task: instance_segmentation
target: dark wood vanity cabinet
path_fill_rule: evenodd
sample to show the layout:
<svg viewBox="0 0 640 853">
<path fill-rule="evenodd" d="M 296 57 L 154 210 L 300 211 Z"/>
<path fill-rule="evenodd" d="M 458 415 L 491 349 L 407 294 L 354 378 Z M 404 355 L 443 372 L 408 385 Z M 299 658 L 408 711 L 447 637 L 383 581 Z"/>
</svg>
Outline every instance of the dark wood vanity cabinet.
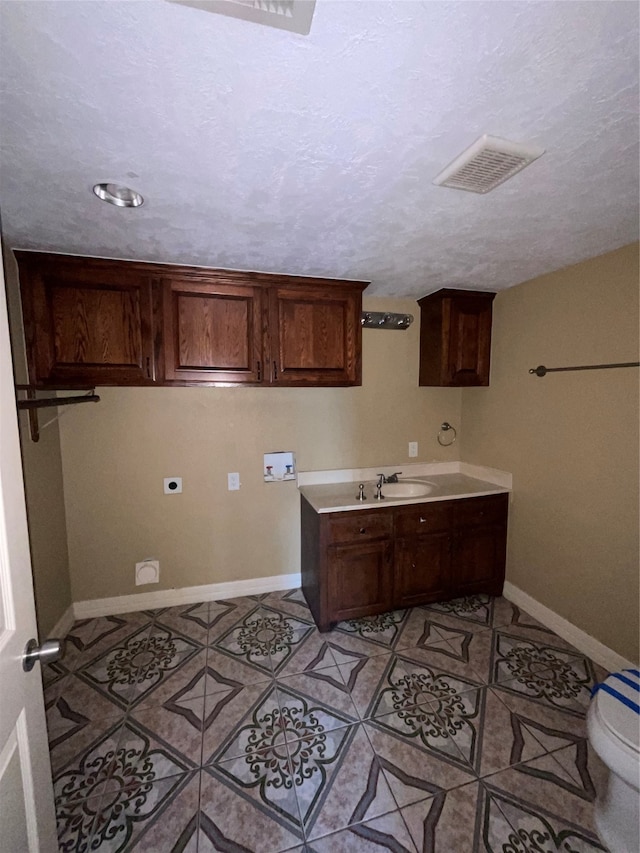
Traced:
<svg viewBox="0 0 640 853">
<path fill-rule="evenodd" d="M 419 386 L 452 386 L 457 387 L 489 385 L 491 340 L 492 304 L 496 293 L 451 289 L 443 289 L 418 300 L 421 312 Z"/>
<path fill-rule="evenodd" d="M 49 253 L 17 252 L 26 332 L 30 380 L 36 386 L 146 385 L 243 384 L 278 386 L 344 386 L 361 384 L 361 303 L 366 283 L 59 255 Z"/>
<path fill-rule="evenodd" d="M 358 511 L 316 513 L 305 499 L 301 497 L 302 541 L 302 587 L 319 629 L 324 632 L 339 621 L 476 593 L 502 594 L 505 570 L 508 505 L 508 494 L 504 494 Z"/>
</svg>

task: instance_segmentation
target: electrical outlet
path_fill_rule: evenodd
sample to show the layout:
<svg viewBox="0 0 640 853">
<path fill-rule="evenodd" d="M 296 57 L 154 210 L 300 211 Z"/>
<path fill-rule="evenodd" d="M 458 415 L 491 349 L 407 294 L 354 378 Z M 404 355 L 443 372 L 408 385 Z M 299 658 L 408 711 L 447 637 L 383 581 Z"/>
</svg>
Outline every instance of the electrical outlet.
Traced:
<svg viewBox="0 0 640 853">
<path fill-rule="evenodd" d="M 164 478 L 163 482 L 164 486 L 164 494 L 178 494 L 182 493 L 182 477 L 170 477 L 168 478 Z"/>
<path fill-rule="evenodd" d="M 408 447 L 408 457 L 418 457 L 418 442 L 409 442 Z"/>
<path fill-rule="evenodd" d="M 228 490 L 240 490 L 240 482 L 239 473 L 228 473 Z"/>
</svg>

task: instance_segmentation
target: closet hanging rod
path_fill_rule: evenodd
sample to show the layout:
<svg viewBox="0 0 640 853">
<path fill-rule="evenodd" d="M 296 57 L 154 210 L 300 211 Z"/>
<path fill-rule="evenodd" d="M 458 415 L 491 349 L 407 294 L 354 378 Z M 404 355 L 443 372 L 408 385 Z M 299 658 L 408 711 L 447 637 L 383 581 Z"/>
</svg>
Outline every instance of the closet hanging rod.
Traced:
<svg viewBox="0 0 640 853">
<path fill-rule="evenodd" d="M 536 368 L 529 369 L 529 374 L 534 374 L 540 377 L 544 377 L 547 373 L 558 372 L 592 370 L 633 367 L 640 367 L 640 362 L 627 362 L 623 363 L 617 363 L 573 366 L 567 367 L 548 368 L 541 364 Z"/>
<path fill-rule="evenodd" d="M 17 410 L 26 410 L 28 414 L 30 437 L 33 442 L 39 442 L 40 432 L 38 413 L 38 409 L 72 405 L 85 402 L 100 402 L 100 397 L 94 393 L 96 389 L 92 386 L 88 386 L 88 392 L 84 395 L 42 398 L 36 399 L 37 390 L 56 390 L 55 385 L 44 389 L 37 389 L 34 385 L 26 384 L 16 384 L 16 391 L 26 392 L 27 400 L 16 400 Z M 72 390 L 87 390 L 82 388 Z M 45 426 L 52 422 L 48 421 Z"/>
<path fill-rule="evenodd" d="M 16 402 L 19 410 L 24 410 L 71 405 L 87 402 L 100 402 L 100 397 L 92 393 L 91 395 L 37 399 L 20 400 Z"/>
<path fill-rule="evenodd" d="M 85 391 L 89 391 L 93 392 L 95 388 L 94 384 L 79 385 L 74 384 L 73 389 L 70 388 L 68 383 L 66 384 L 49 384 L 45 387 L 32 384 L 15 384 L 15 389 L 18 391 L 38 391 L 42 392 L 47 391 L 70 390 Z"/>
</svg>

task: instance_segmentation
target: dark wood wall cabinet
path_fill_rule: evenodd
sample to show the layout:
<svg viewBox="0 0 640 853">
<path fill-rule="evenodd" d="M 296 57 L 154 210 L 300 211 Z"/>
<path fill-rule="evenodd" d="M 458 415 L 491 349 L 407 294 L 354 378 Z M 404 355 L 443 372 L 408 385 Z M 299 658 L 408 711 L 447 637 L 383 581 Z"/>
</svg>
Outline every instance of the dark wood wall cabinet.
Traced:
<svg viewBox="0 0 640 853">
<path fill-rule="evenodd" d="M 450 289 L 443 289 L 418 300 L 421 313 L 419 386 L 458 386 L 489 386 L 492 311 L 492 303 L 496 293 Z"/>
<path fill-rule="evenodd" d="M 508 508 L 508 493 L 498 495 L 416 504 L 372 510 L 318 513 L 301 497 L 302 551 L 302 588 L 320 631 L 327 631 L 335 622 L 477 593 L 500 595 L 504 585 Z"/>
<path fill-rule="evenodd" d="M 361 384 L 361 315 L 363 282 L 335 280 L 124 261 L 19 251 L 15 253 L 19 267 L 30 381 L 36 387 L 107 385 L 145 385 L 242 384 L 283 386 L 345 386 Z"/>
</svg>

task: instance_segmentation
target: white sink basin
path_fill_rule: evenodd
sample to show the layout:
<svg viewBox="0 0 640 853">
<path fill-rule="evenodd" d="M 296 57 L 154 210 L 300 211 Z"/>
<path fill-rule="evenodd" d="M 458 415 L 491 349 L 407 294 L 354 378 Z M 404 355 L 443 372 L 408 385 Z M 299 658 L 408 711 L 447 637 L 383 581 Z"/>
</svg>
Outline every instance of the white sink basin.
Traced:
<svg viewBox="0 0 640 853">
<path fill-rule="evenodd" d="M 383 484 L 382 493 L 386 498 L 408 498 L 425 496 L 430 494 L 435 489 L 434 485 L 425 482 L 404 480 L 396 483 Z"/>
</svg>

